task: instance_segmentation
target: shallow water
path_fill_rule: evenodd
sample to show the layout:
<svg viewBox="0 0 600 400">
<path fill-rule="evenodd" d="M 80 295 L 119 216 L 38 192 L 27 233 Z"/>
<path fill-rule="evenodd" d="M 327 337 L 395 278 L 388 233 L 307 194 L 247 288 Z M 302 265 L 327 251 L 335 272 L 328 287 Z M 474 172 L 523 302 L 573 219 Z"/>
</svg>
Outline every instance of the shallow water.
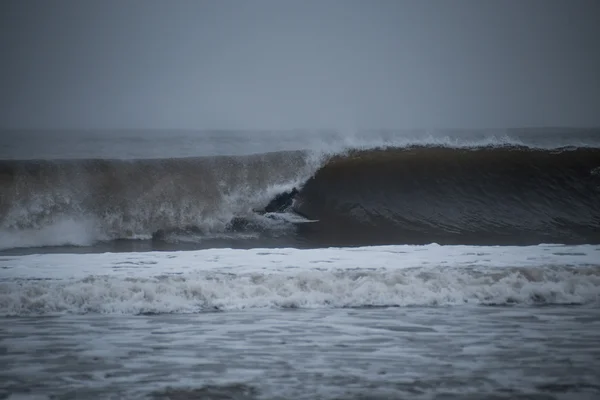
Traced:
<svg viewBox="0 0 600 400">
<path fill-rule="evenodd" d="M 0 333 L 1 395 L 6 396 L 24 394 L 41 398 L 119 398 L 310 399 L 404 398 L 411 399 L 449 398 L 490 398 L 591 399 L 600 397 L 600 309 L 586 306 L 506 307 L 461 306 L 457 307 L 421 307 L 301 310 L 259 310 L 189 315 L 159 315 L 137 316 L 97 315 L 20 318 L 5 319 Z"/>
</svg>

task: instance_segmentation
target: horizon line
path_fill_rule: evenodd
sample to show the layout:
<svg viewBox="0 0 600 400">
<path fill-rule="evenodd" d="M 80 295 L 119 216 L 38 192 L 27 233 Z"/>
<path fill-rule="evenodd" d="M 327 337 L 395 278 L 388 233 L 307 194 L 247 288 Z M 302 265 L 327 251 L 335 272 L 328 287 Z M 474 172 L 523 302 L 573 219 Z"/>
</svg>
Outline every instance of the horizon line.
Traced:
<svg viewBox="0 0 600 400">
<path fill-rule="evenodd" d="M 290 132 L 298 131 L 327 132 L 335 132 L 354 131 L 358 132 L 373 131 L 472 131 L 533 130 L 554 130 L 558 129 L 579 130 L 600 129 L 600 125 L 531 125 L 527 126 L 499 127 L 419 127 L 405 128 L 383 127 L 365 127 L 350 129 L 326 127 L 316 128 L 299 127 L 295 128 L 259 128 L 255 127 L 249 128 L 210 128 L 170 127 L 59 127 L 0 127 L 0 131 L 61 131 L 65 132 L 78 131 L 100 132 L 115 131 L 174 131 L 197 132 Z"/>
</svg>

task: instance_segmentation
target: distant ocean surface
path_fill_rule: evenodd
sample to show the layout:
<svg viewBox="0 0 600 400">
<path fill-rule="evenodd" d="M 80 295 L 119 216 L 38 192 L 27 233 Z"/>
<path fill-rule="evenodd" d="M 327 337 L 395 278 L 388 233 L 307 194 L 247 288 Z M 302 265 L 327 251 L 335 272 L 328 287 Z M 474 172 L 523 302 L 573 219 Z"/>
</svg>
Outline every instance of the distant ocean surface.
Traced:
<svg viewBox="0 0 600 400">
<path fill-rule="evenodd" d="M 379 130 L 344 133 L 333 131 L 0 131 L 0 313 L 4 321 L 0 328 L 0 398 L 321 399 L 600 399 L 600 129 L 553 129 L 401 131 Z M 297 224 L 271 219 L 252 211 L 264 207 L 272 197 L 296 186 L 300 191 L 294 209 L 318 223 Z"/>
</svg>

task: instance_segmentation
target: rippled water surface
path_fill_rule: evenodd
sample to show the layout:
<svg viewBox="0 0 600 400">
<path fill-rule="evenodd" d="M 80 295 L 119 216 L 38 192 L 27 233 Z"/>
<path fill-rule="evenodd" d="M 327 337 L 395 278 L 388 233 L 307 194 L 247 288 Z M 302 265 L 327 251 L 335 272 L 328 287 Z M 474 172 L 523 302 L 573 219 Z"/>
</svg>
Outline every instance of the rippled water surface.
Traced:
<svg viewBox="0 0 600 400">
<path fill-rule="evenodd" d="M 600 312 L 597 307 L 580 306 L 510 307 L 463 306 L 459 307 L 428 307 L 292 310 L 259 310 L 181 315 L 154 315 L 140 316 L 92 315 L 5 319 L 0 330 L 0 387 L 2 396 L 24 394 L 43 398 L 97 398 L 248 399 L 463 398 L 489 398 L 592 399 L 600 397 Z"/>
</svg>

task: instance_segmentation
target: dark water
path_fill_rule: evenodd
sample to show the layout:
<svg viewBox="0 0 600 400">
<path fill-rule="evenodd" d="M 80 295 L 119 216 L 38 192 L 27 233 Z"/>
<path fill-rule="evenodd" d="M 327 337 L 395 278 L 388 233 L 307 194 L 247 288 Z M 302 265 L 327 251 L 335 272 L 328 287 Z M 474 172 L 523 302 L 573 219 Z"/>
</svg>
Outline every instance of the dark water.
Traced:
<svg viewBox="0 0 600 400">
<path fill-rule="evenodd" d="M 518 147 L 486 147 L 474 149 L 454 149 L 435 147 L 359 151 L 331 160 L 312 177 L 303 188 L 300 210 L 305 214 L 321 220 L 321 231 L 309 239 L 319 244 L 421 244 L 435 242 L 442 244 L 506 244 L 517 245 L 549 242 L 566 243 L 599 243 L 600 236 L 600 149 L 543 150 Z"/>
</svg>

